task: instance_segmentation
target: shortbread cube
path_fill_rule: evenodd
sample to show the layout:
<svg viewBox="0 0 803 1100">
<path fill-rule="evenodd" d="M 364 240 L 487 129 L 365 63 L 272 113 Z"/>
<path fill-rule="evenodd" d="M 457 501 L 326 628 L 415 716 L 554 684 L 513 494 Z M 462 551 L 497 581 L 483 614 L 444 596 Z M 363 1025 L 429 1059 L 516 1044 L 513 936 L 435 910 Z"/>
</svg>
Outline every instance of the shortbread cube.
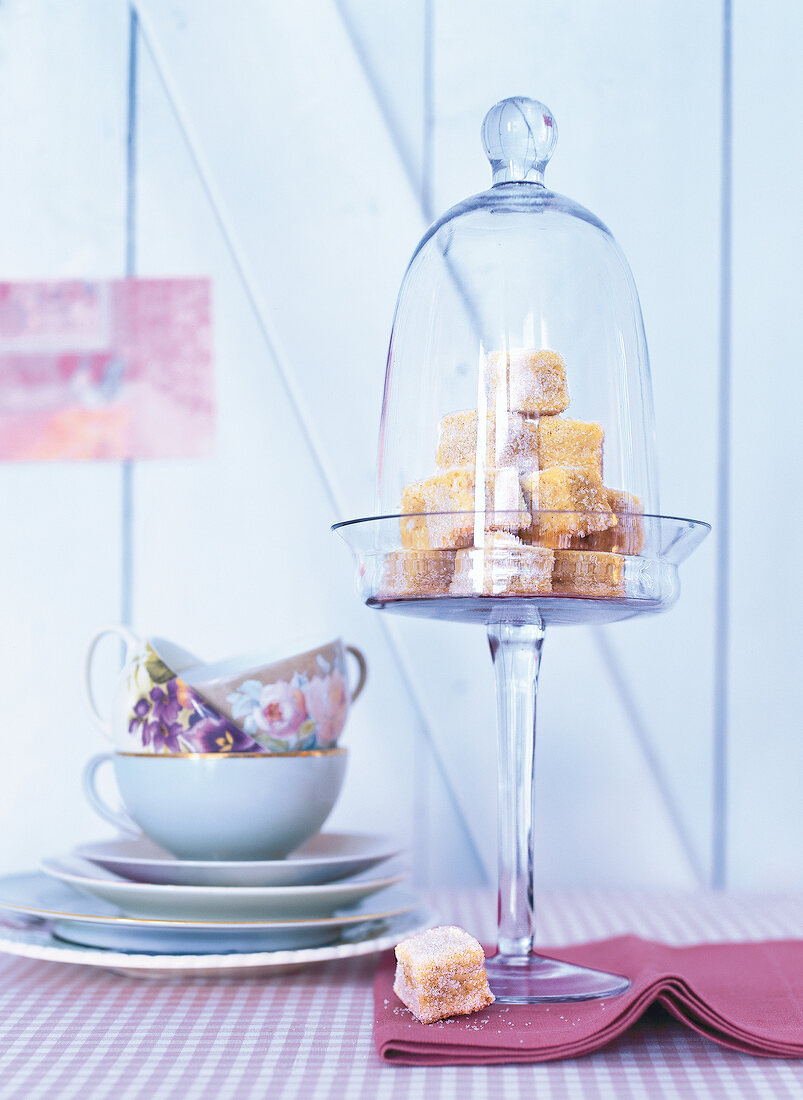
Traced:
<svg viewBox="0 0 803 1100">
<path fill-rule="evenodd" d="M 625 559 L 621 554 L 598 551 L 574 550 L 556 550 L 554 567 L 552 577 L 552 591 L 554 595 L 568 595 L 612 598 L 626 596 L 624 567 Z"/>
<path fill-rule="evenodd" d="M 522 478 L 524 496 L 533 516 L 531 536 L 525 540 L 543 546 L 567 546 L 571 537 L 605 530 L 616 525 L 617 520 L 610 507 L 607 494 L 598 475 L 571 467 L 559 466 L 532 472 Z"/>
<path fill-rule="evenodd" d="M 535 468 L 538 464 L 538 421 L 513 413 L 497 417 L 492 411 L 482 418 L 475 409 L 449 414 L 441 419 L 436 461 L 439 468 L 476 464 L 478 439 L 484 446 L 486 468 L 515 467 L 520 470 Z"/>
<path fill-rule="evenodd" d="M 531 517 L 522 493 L 518 469 L 511 467 L 488 470 L 486 481 L 485 531 L 515 531 L 529 528 L 531 524 Z"/>
<path fill-rule="evenodd" d="M 527 596 L 548 594 L 551 590 L 551 576 L 554 560 L 553 550 L 526 545 L 513 535 L 501 532 L 485 535 L 485 545 L 481 548 L 457 550 L 450 594 L 454 596 Z"/>
<path fill-rule="evenodd" d="M 426 513 L 426 505 L 420 489 L 420 483 L 413 483 L 405 488 L 402 495 L 401 512 L 411 514 L 411 519 L 404 518 L 400 520 L 401 541 L 402 547 L 410 549 L 430 549 L 430 542 L 426 516 L 421 513 Z"/>
<path fill-rule="evenodd" d="M 513 468 L 489 470 L 485 481 L 485 491 L 477 493 L 474 465 L 450 468 L 405 488 L 402 499 L 402 512 L 423 511 L 427 515 L 408 520 L 402 518 L 402 546 L 406 541 L 414 547 L 459 549 L 473 544 L 475 525 L 480 528 L 517 530 L 529 527 L 531 522 L 530 514 L 521 492 L 518 471 Z M 474 513 L 484 513 L 484 517 L 477 517 Z"/>
<path fill-rule="evenodd" d="M 447 595 L 454 570 L 455 551 L 410 549 L 387 553 L 384 558 L 383 571 L 379 594 L 380 599 L 437 596 Z"/>
<path fill-rule="evenodd" d="M 484 966 L 484 952 L 478 941 L 458 926 L 442 926 L 418 934 L 400 942 L 395 949 L 397 964 L 393 991 L 420 1022 L 427 1024 L 453 1016 L 475 1012 L 490 1005 L 495 999 L 489 988 Z"/>
<path fill-rule="evenodd" d="M 617 490 L 606 489 L 610 508 L 618 518 L 616 526 L 605 531 L 589 535 L 578 548 L 598 550 L 627 555 L 638 555 L 644 547 L 644 526 L 641 517 L 644 508 L 636 496 Z"/>
<path fill-rule="evenodd" d="M 474 529 L 474 467 L 453 468 L 431 478 L 408 485 L 402 495 L 402 513 L 420 513 L 409 520 L 401 518 L 402 545 L 412 548 L 444 549 L 464 547 L 472 544 Z M 450 513 L 444 515 L 427 513 Z"/>
<path fill-rule="evenodd" d="M 563 412 L 570 404 L 564 359 L 557 353 L 547 349 L 511 349 L 507 351 L 492 351 L 487 356 L 484 370 L 489 405 L 498 412 L 500 400 L 505 400 L 508 410 L 534 416 L 550 415 Z"/>
<path fill-rule="evenodd" d="M 602 478 L 603 470 L 603 429 L 599 424 L 559 417 L 548 416 L 538 419 L 538 468 L 544 469 L 556 466 L 572 467 L 585 470 Z"/>
</svg>

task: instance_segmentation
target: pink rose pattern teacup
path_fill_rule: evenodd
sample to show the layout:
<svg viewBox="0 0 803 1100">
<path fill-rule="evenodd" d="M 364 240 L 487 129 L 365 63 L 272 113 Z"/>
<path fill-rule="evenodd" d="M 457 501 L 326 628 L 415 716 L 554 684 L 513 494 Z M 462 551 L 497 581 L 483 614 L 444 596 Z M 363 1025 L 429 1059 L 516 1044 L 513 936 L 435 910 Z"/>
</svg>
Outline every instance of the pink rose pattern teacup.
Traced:
<svg viewBox="0 0 803 1100">
<path fill-rule="evenodd" d="M 346 647 L 338 640 L 317 649 L 243 673 L 239 676 L 223 678 L 207 683 L 196 683 L 197 691 L 222 713 L 231 717 L 262 751 L 281 752 L 331 748 L 335 746 L 344 726 L 351 701 L 359 695 L 365 683 L 366 667 L 362 654 L 353 647 Z M 359 667 L 359 679 L 352 693 L 349 687 L 346 669 L 346 653 L 353 655 Z"/>
<path fill-rule="evenodd" d="M 201 665 L 191 654 L 162 639 L 140 639 L 123 627 L 107 627 L 95 634 L 87 653 L 86 686 L 91 709 L 102 730 L 114 740 L 118 751 L 150 754 L 221 753 L 281 753 L 331 749 L 335 746 L 345 723 L 350 703 L 361 693 L 366 677 L 366 662 L 360 651 L 337 641 L 280 661 L 254 667 L 253 659 L 241 658 L 247 671 L 204 681 L 222 668 L 238 665 L 238 658 L 219 665 Z M 126 642 L 126 656 L 112 719 L 101 716 L 93 696 L 91 670 L 93 655 L 99 639 L 110 633 L 119 635 Z M 346 671 L 346 654 L 351 654 L 358 666 L 358 681 L 352 693 L 349 687 Z M 179 675 L 167 660 L 183 666 Z"/>
<path fill-rule="evenodd" d="M 103 627 L 91 640 L 86 658 L 85 683 L 90 708 L 96 721 L 105 734 L 112 739 L 118 751 L 151 754 L 254 752 L 261 748 L 231 718 L 220 713 L 191 687 L 174 668 L 197 665 L 197 657 L 163 639 L 142 639 L 123 626 Z M 126 646 L 124 666 L 120 674 L 111 713 L 106 716 L 99 711 L 92 684 L 92 665 L 98 643 L 107 635 L 117 635 Z"/>
</svg>

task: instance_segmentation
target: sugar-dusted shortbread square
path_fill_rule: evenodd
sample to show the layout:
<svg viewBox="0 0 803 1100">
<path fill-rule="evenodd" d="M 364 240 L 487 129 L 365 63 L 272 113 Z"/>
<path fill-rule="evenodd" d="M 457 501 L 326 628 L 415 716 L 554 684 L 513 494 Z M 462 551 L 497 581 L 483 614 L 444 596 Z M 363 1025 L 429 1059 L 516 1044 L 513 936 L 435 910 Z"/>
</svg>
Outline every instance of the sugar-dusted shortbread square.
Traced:
<svg viewBox="0 0 803 1100">
<path fill-rule="evenodd" d="M 475 467 L 471 465 L 446 469 L 431 477 L 412 484 L 403 491 L 402 513 L 426 513 L 400 521 L 402 544 L 414 548 L 457 549 L 472 545 L 476 526 L 490 529 L 520 530 L 529 527 L 531 519 L 521 491 L 518 472 L 515 468 L 491 469 L 477 492 Z M 477 512 L 485 513 L 484 517 L 476 517 Z"/>
<path fill-rule="evenodd" d="M 621 554 L 590 550 L 556 550 L 552 581 L 552 591 L 554 595 L 574 595 L 594 597 L 622 597 L 626 596 L 625 579 L 625 557 Z"/>
<path fill-rule="evenodd" d="M 521 479 L 525 500 L 532 513 L 533 519 L 530 535 L 525 540 L 543 546 L 566 547 L 573 536 L 584 536 L 593 532 L 604 531 L 616 525 L 616 517 L 610 507 L 608 496 L 598 474 L 572 467 L 557 466 L 532 472 Z"/>
<path fill-rule="evenodd" d="M 509 413 L 498 416 L 491 411 L 482 417 L 475 409 L 447 414 L 440 422 L 436 460 L 438 468 L 476 464 L 478 443 L 485 456 L 485 468 L 513 467 L 523 470 L 537 467 L 538 421 L 515 413 Z"/>
<path fill-rule="evenodd" d="M 427 549 L 431 546 L 426 518 L 421 514 L 426 512 L 426 507 L 423 495 L 420 488 L 420 483 L 413 483 L 405 488 L 402 495 L 401 511 L 410 515 L 410 518 L 404 518 L 400 519 L 401 546 L 408 549 Z"/>
<path fill-rule="evenodd" d="M 505 532 L 486 534 L 483 546 L 457 551 L 450 591 L 452 596 L 498 596 L 513 595 L 526 596 L 548 594 L 551 590 L 551 576 L 554 560 L 554 551 L 538 546 L 528 546 L 512 535 Z"/>
<path fill-rule="evenodd" d="M 636 496 L 617 490 L 606 489 L 610 508 L 618 518 L 616 526 L 605 531 L 589 535 L 578 548 L 598 550 L 627 555 L 639 555 L 644 547 L 644 525 L 642 520 L 643 506 Z"/>
<path fill-rule="evenodd" d="M 488 353 L 484 366 L 484 378 L 490 406 L 498 411 L 501 403 L 511 411 L 534 416 L 551 415 L 563 412 L 570 404 L 564 359 L 557 352 L 547 349 L 519 349 L 504 351 L 492 351 Z"/>
<path fill-rule="evenodd" d="M 601 479 L 603 472 L 603 428 L 598 424 L 554 416 L 544 416 L 538 420 L 538 467 L 544 469 L 556 466 L 574 467 L 594 473 Z"/>
<path fill-rule="evenodd" d="M 430 478 L 408 485 L 402 493 L 401 512 L 412 514 L 410 519 L 402 518 L 400 522 L 402 545 L 408 548 L 429 549 L 451 549 L 472 545 L 474 529 L 474 467 L 456 467 Z"/>
<path fill-rule="evenodd" d="M 439 596 L 448 594 L 454 570 L 455 552 L 450 550 L 407 549 L 388 553 L 384 557 L 382 577 L 380 584 L 379 597 L 385 599 L 413 597 Z"/>
<path fill-rule="evenodd" d="M 400 942 L 395 949 L 397 964 L 393 991 L 420 1022 L 427 1024 L 452 1016 L 475 1012 L 490 1005 L 495 999 L 489 987 L 484 967 L 484 952 L 479 942 L 462 928 L 455 926 L 442 926 L 418 934 Z"/>
</svg>

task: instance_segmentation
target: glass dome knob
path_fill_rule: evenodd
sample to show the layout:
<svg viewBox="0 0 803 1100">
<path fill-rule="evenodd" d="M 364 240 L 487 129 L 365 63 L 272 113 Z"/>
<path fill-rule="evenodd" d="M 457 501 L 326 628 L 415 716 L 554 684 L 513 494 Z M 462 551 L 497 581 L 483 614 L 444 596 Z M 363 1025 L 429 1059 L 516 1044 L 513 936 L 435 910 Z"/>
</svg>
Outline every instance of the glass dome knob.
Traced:
<svg viewBox="0 0 803 1100">
<path fill-rule="evenodd" d="M 539 101 L 525 97 L 512 97 L 498 102 L 487 112 L 482 127 L 482 140 L 492 168 L 494 185 L 510 182 L 532 182 L 543 183 L 544 170 L 554 151 L 557 141 L 557 125 L 549 108 Z"/>
</svg>

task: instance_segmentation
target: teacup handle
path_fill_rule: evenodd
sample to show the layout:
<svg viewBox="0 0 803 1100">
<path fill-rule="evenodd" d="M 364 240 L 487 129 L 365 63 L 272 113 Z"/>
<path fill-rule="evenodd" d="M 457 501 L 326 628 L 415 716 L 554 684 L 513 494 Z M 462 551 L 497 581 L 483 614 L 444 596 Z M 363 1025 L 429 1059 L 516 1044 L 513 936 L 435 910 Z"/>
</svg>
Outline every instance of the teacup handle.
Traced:
<svg viewBox="0 0 803 1100">
<path fill-rule="evenodd" d="M 96 723 L 107 737 L 111 737 L 111 721 L 100 713 L 94 694 L 92 679 L 92 667 L 95 654 L 98 644 L 108 635 L 116 635 L 122 640 L 126 647 L 123 665 L 127 663 L 131 655 L 132 650 L 141 646 L 141 641 L 134 633 L 125 626 L 116 624 L 104 626 L 93 635 L 88 645 L 85 659 L 84 672 L 84 680 L 85 690 L 91 713 Z"/>
<path fill-rule="evenodd" d="M 367 677 L 367 662 L 362 652 L 356 647 L 348 645 L 344 649 L 357 661 L 358 671 L 358 677 L 357 684 L 351 692 L 351 702 L 354 702 L 360 695 L 365 685 Z"/>
<path fill-rule="evenodd" d="M 94 755 L 88 762 L 84 768 L 82 780 L 84 792 L 90 804 L 99 816 L 119 829 L 130 834 L 141 836 L 142 832 L 130 816 L 122 809 L 114 810 L 103 801 L 96 788 L 96 778 L 99 768 L 104 764 L 113 760 L 113 753 L 107 752 Z"/>
</svg>

